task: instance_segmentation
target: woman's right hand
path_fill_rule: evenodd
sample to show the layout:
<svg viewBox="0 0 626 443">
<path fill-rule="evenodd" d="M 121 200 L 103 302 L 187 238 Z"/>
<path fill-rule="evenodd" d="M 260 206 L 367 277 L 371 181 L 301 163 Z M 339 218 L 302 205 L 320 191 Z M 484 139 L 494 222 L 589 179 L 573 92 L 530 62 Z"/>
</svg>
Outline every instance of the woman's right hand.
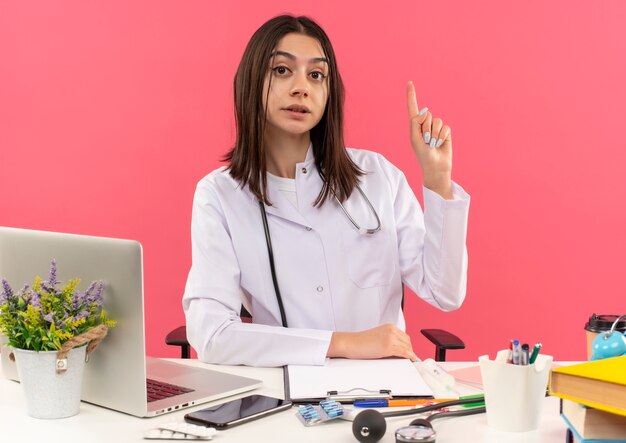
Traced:
<svg viewBox="0 0 626 443">
<path fill-rule="evenodd" d="M 385 324 L 374 328 L 359 332 L 333 332 L 329 348 L 327 353 L 327 357 L 340 357 L 354 359 L 375 359 L 389 357 L 398 357 L 410 359 L 412 361 L 416 361 L 417 357 L 412 348 L 410 338 L 407 334 L 391 324 Z"/>
</svg>

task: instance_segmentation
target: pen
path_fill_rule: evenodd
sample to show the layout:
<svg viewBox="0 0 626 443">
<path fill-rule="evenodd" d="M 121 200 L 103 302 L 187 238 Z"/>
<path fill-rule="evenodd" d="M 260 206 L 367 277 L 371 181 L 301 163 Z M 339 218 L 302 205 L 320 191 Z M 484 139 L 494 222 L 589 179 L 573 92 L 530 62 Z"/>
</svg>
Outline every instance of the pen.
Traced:
<svg viewBox="0 0 626 443">
<path fill-rule="evenodd" d="M 534 363 L 539 353 L 541 348 L 542 348 L 542 344 L 540 343 L 536 343 L 533 348 L 533 350 L 530 358 L 529 363 L 532 364 Z"/>
<path fill-rule="evenodd" d="M 520 361 L 519 365 L 528 365 L 529 363 L 529 345 L 524 343 L 521 347 Z"/>
<path fill-rule="evenodd" d="M 456 399 L 443 399 L 400 399 L 392 400 L 382 399 L 360 400 L 354 402 L 353 405 L 355 407 L 367 408 L 378 407 L 388 407 L 411 406 L 415 406 L 422 405 L 428 403 L 438 403 L 458 400 Z"/>
</svg>

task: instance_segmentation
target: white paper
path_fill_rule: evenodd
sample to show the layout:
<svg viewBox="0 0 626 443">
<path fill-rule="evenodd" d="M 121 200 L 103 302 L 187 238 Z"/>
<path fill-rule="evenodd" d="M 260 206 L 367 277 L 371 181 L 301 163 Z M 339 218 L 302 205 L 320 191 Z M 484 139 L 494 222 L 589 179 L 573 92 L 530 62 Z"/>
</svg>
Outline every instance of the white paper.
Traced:
<svg viewBox="0 0 626 443">
<path fill-rule="evenodd" d="M 356 397 L 360 397 L 365 391 L 371 395 L 377 393 L 381 390 L 390 390 L 393 397 L 404 396 L 432 396 L 433 392 L 423 379 L 414 365 L 410 360 L 401 359 L 358 360 L 348 359 L 327 359 L 324 366 L 310 366 L 288 365 L 290 392 L 290 396 L 293 400 L 312 398 L 326 398 L 329 391 L 336 391 L 341 394 L 351 391 Z"/>
</svg>

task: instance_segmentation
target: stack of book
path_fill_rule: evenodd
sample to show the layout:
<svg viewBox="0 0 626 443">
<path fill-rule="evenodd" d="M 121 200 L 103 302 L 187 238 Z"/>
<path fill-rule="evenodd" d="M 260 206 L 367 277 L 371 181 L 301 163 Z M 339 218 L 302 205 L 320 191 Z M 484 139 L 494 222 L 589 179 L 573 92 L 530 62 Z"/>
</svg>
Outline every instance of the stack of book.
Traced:
<svg viewBox="0 0 626 443">
<path fill-rule="evenodd" d="M 574 441 L 582 443 L 619 442 L 626 443 L 626 356 L 621 356 L 557 368 L 552 371 L 550 382 L 550 394 L 561 398 L 561 414 L 570 431 L 569 435 Z"/>
</svg>

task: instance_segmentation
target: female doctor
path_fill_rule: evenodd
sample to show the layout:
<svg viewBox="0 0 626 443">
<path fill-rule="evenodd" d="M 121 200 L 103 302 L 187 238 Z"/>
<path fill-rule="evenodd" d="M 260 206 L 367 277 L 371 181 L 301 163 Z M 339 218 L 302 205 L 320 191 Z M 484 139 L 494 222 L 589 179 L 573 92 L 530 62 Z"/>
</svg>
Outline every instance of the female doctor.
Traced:
<svg viewBox="0 0 626 443">
<path fill-rule="evenodd" d="M 306 17 L 278 16 L 263 24 L 250 39 L 235 76 L 234 89 L 237 131 L 236 144 L 225 157 L 229 164 L 212 172 L 197 183 L 192 212 L 192 264 L 183 299 L 188 339 L 203 362 L 273 367 L 288 364 L 320 365 L 328 357 L 371 359 L 395 356 L 416 360 L 405 325 L 401 304 L 403 283 L 430 304 L 445 311 L 459 308 L 465 296 L 467 261 L 465 244 L 469 196 L 451 180 L 452 142 L 450 128 L 424 108 L 419 111 L 412 82 L 406 85 L 411 144 L 423 173 L 424 213 L 401 171 L 376 152 L 345 148 L 343 140 L 343 109 L 344 89 L 331 43 L 322 28 Z M 252 314 L 253 323 L 243 323 L 239 315 L 242 304 Z"/>
</svg>

